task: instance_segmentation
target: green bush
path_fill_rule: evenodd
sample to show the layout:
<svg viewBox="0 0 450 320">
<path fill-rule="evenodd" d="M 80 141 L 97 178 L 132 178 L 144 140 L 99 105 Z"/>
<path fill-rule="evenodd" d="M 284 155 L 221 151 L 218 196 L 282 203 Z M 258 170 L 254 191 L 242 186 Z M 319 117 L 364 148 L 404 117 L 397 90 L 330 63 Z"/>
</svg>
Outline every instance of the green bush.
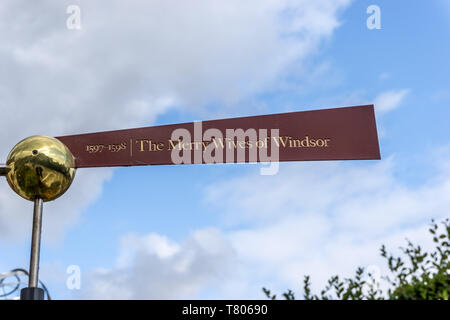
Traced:
<svg viewBox="0 0 450 320">
<path fill-rule="evenodd" d="M 449 218 L 442 223 L 441 229 L 433 220 L 429 230 L 435 245 L 433 252 L 423 252 L 420 246 L 416 246 L 409 241 L 406 248 L 401 248 L 405 258 L 398 257 L 388 254 L 384 245 L 381 248 L 381 254 L 387 261 L 388 267 L 391 274 L 380 278 L 388 283 L 386 293 L 381 290 L 379 285 L 371 274 L 365 272 L 364 268 L 358 267 L 354 278 L 346 278 L 342 279 L 337 275 L 330 278 L 326 286 L 319 295 L 311 293 L 311 284 L 309 275 L 304 277 L 303 290 L 303 300 L 329 300 L 333 299 L 350 300 L 383 300 L 387 299 L 394 300 L 448 300 L 450 291 L 450 264 L 449 259 L 450 227 Z M 285 300 L 295 300 L 295 294 L 291 289 L 281 295 Z M 272 294 L 270 290 L 263 288 L 264 294 L 270 299 L 276 299 L 276 295 Z"/>
</svg>

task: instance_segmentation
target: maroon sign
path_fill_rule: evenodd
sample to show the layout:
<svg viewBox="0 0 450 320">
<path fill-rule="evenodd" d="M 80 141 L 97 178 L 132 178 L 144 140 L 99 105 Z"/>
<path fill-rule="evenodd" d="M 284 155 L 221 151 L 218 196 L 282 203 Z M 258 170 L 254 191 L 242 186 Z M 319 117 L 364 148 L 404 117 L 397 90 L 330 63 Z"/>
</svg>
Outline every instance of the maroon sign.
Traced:
<svg viewBox="0 0 450 320">
<path fill-rule="evenodd" d="M 360 106 L 255 116 L 140 128 L 57 137 L 61 141 L 70 149 L 76 160 L 76 167 L 99 167 L 198 163 L 255 162 L 326 160 L 361 160 L 380 159 L 379 147 L 373 105 Z"/>
</svg>

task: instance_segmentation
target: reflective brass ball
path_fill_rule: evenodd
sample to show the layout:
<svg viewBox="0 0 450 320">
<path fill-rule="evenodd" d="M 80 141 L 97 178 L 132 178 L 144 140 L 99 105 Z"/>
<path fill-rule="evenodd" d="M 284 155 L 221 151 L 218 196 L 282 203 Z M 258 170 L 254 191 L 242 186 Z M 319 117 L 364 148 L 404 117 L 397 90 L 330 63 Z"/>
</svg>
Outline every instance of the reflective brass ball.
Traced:
<svg viewBox="0 0 450 320">
<path fill-rule="evenodd" d="M 50 201 L 55 199 L 64 194 L 71 184 L 74 178 L 76 170 L 74 157 L 68 148 L 60 141 L 54 138 L 43 136 L 32 136 L 21 141 L 13 148 L 8 156 L 6 164 L 8 171 L 6 178 L 12 189 L 23 198 L 32 201 L 37 198 L 41 198 L 45 201 Z"/>
</svg>

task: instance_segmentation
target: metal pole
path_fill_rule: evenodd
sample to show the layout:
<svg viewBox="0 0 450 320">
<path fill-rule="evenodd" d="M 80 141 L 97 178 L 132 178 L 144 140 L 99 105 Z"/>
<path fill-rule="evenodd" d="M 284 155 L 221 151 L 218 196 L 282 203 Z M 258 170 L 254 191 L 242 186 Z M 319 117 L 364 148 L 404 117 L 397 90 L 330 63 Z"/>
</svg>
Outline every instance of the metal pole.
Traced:
<svg viewBox="0 0 450 320">
<path fill-rule="evenodd" d="M 2 164 L 0 164 L 0 176 L 6 176 L 9 170 L 10 169 L 6 167 Z"/>
<path fill-rule="evenodd" d="M 38 287 L 39 258 L 40 254 L 40 247 L 42 223 L 43 200 L 37 197 L 34 201 L 34 207 L 33 222 L 32 233 L 31 254 L 30 258 L 29 281 L 29 287 Z"/>
<path fill-rule="evenodd" d="M 34 210 L 33 219 L 32 234 L 31 251 L 30 260 L 29 277 L 29 281 L 28 288 L 22 289 L 21 294 L 21 300 L 44 300 L 44 293 L 42 289 L 38 287 L 39 258 L 40 254 L 40 242 L 41 238 L 42 222 L 43 200 L 40 198 L 36 198 L 34 201 Z"/>
</svg>

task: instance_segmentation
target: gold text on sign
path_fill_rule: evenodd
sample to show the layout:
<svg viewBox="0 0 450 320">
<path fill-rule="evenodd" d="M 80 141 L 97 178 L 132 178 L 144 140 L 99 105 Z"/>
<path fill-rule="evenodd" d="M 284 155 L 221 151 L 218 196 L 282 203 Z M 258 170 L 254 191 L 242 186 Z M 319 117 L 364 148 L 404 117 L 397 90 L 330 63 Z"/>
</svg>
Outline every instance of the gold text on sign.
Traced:
<svg viewBox="0 0 450 320">
<path fill-rule="evenodd" d="M 290 136 L 270 137 L 263 139 L 253 141 L 249 139 L 247 140 L 238 140 L 227 138 L 212 138 L 211 141 L 193 141 L 173 140 L 169 139 L 166 143 L 159 141 L 154 141 L 150 139 L 138 139 L 135 141 L 138 152 L 156 152 L 166 150 L 170 151 L 174 149 L 181 150 L 204 150 L 211 144 L 213 144 L 215 148 L 228 149 L 242 149 L 263 148 L 267 148 L 272 139 L 275 145 L 279 148 L 326 148 L 330 146 L 331 142 L 330 138 L 315 138 L 307 136 L 300 138 L 294 138 Z"/>
<path fill-rule="evenodd" d="M 93 153 L 112 152 L 119 152 L 123 150 L 126 150 L 127 146 L 127 144 L 123 142 L 122 143 L 112 144 L 98 144 L 86 145 L 86 151 L 89 153 Z"/>
</svg>

